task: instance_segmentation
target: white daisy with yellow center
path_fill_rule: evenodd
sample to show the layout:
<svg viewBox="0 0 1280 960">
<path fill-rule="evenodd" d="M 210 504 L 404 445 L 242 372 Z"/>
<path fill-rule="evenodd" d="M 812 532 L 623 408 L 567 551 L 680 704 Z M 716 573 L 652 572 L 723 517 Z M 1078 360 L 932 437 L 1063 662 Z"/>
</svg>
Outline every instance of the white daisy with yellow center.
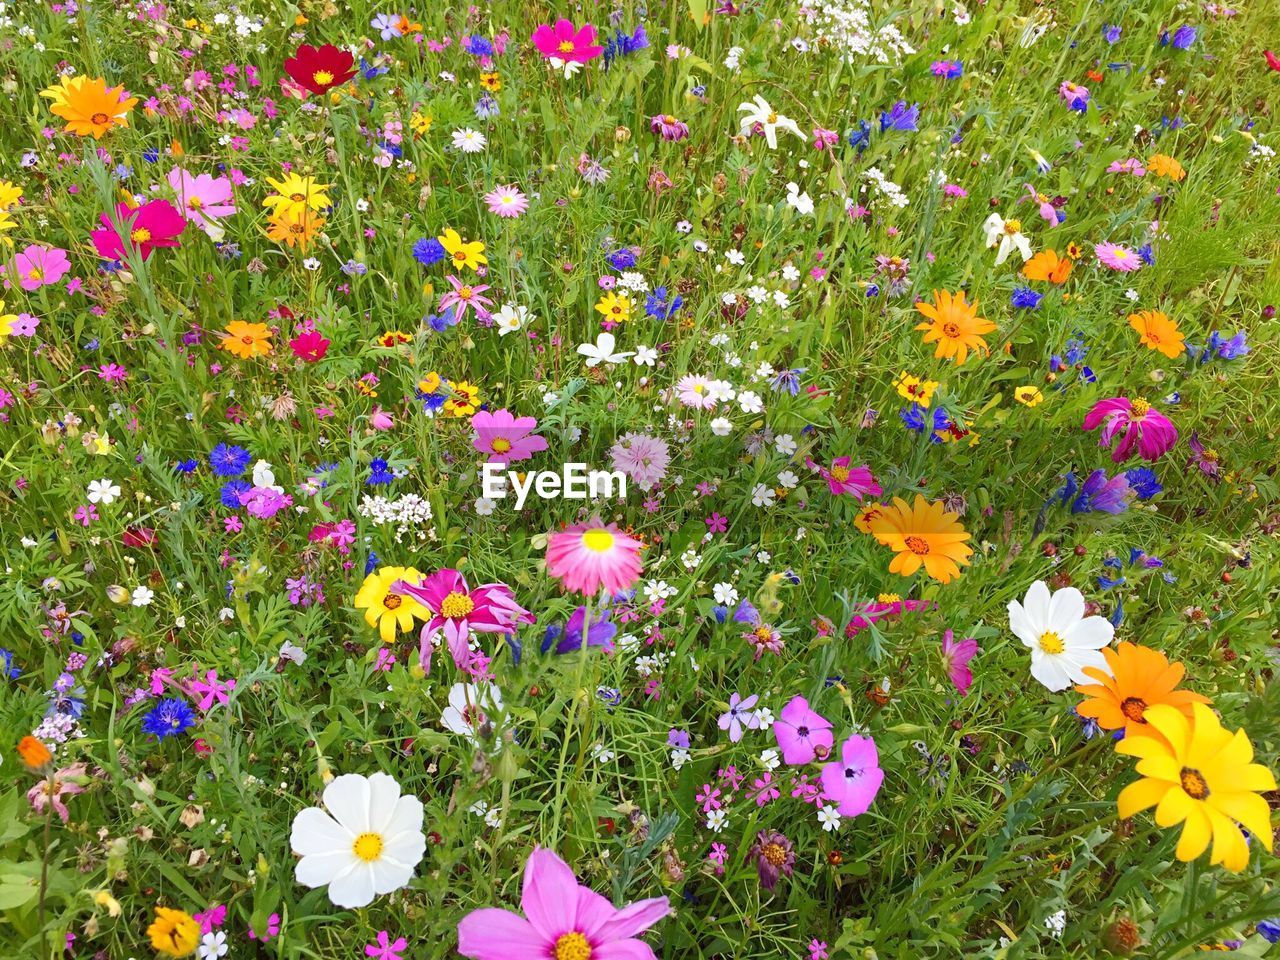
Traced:
<svg viewBox="0 0 1280 960">
<path fill-rule="evenodd" d="M 1109 675 L 1111 671 L 1101 651 L 1114 637 L 1114 626 L 1102 616 L 1086 616 L 1085 598 L 1077 588 L 1068 587 L 1051 593 L 1045 581 L 1036 581 L 1029 589 L 1023 602 L 1011 601 L 1008 605 L 1011 630 L 1031 652 L 1031 674 L 1052 692 L 1060 691 L 1075 683 L 1094 682 L 1082 671 L 1087 667 L 1094 667 Z"/>
</svg>

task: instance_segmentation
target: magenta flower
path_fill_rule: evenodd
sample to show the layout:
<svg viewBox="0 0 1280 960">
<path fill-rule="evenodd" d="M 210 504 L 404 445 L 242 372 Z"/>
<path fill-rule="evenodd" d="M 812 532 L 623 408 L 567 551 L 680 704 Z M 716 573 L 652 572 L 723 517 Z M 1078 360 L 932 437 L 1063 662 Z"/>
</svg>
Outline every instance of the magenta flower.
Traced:
<svg viewBox="0 0 1280 960">
<path fill-rule="evenodd" d="M 1094 251 L 1100 263 L 1114 270 L 1121 272 L 1132 272 L 1138 270 L 1142 265 L 1143 261 L 1139 254 L 1120 244 L 1108 243 L 1102 243 L 1094 245 Z"/>
<path fill-rule="evenodd" d="M 76 795 L 84 792 L 84 788 L 76 779 L 88 779 L 87 765 L 82 762 L 59 769 L 40 781 L 28 791 L 27 798 L 36 815 L 43 814 L 50 804 L 63 823 L 67 823 L 69 819 L 69 811 L 63 800 L 64 796 Z"/>
<path fill-rule="evenodd" d="M 657 960 L 652 948 L 635 937 L 666 916 L 670 909 L 667 897 L 648 899 L 617 910 L 606 898 L 579 884 L 569 866 L 550 850 L 536 847 L 525 865 L 521 905 L 524 916 L 503 909 L 485 908 L 472 911 L 458 924 L 458 952 L 471 960 L 509 960 L 513 958 L 554 958 L 572 960 Z"/>
<path fill-rule="evenodd" d="M 1090 431 L 1102 425 L 1099 442 L 1099 447 L 1110 447 L 1118 434 L 1120 441 L 1110 455 L 1114 463 L 1121 463 L 1131 456 L 1136 446 L 1139 456 L 1148 461 L 1155 461 L 1177 443 L 1178 433 L 1172 422 L 1145 400 L 1117 397 L 1103 400 L 1095 404 L 1083 421 L 1083 429 Z"/>
<path fill-rule="evenodd" d="M 475 433 L 472 446 L 479 451 L 488 454 L 489 462 L 504 465 L 529 458 L 535 453 L 548 449 L 546 439 L 531 432 L 537 427 L 537 420 L 532 417 L 514 417 L 506 408 L 492 412 L 481 410 L 472 416 L 471 425 Z"/>
<path fill-rule="evenodd" d="M 779 717 L 772 726 L 784 760 L 788 765 L 803 765 L 817 759 L 826 759 L 830 754 L 834 741 L 831 723 L 811 708 L 804 696 L 796 696 L 784 706 Z"/>
<path fill-rule="evenodd" d="M 446 278 L 450 283 L 453 289 L 442 295 L 438 305 L 441 311 L 452 308 L 458 322 L 463 319 L 468 308 L 474 308 L 478 317 L 482 319 L 489 318 L 489 307 L 493 301 L 480 295 L 490 287 L 484 284 L 472 285 L 465 284 L 450 273 Z"/>
<path fill-rule="evenodd" d="M 280 917 L 278 913 L 273 913 L 268 917 L 265 930 L 260 934 L 256 932 L 251 926 L 248 930 L 248 937 L 259 941 L 265 943 L 279 934 L 280 924 Z"/>
<path fill-rule="evenodd" d="M 968 666 L 969 661 L 980 651 L 977 640 L 970 638 L 955 642 L 952 630 L 947 629 L 944 634 L 942 652 L 943 663 L 951 681 L 960 695 L 965 696 L 972 683 L 973 675 Z"/>
<path fill-rule="evenodd" d="M 29 291 L 38 289 L 42 286 L 56 284 L 71 268 L 65 249 L 31 244 L 15 256 L 15 269 L 18 281 L 22 289 Z"/>
<path fill-rule="evenodd" d="M 845 635 L 850 639 L 854 638 L 858 633 L 880 620 L 898 617 L 905 612 L 913 612 L 934 607 L 933 603 L 929 601 L 902 599 L 895 594 L 881 594 L 875 600 L 857 606 L 851 620 L 845 629 Z"/>
<path fill-rule="evenodd" d="M 811 470 L 817 470 L 826 481 L 832 494 L 836 495 L 849 494 L 854 496 L 860 501 L 867 496 L 880 496 L 882 489 L 875 479 L 870 469 L 865 465 L 850 469 L 851 457 L 843 456 L 833 459 L 830 469 L 821 466 L 810 459 L 805 460 Z"/>
<path fill-rule="evenodd" d="M 399 937 L 392 941 L 387 930 L 383 930 L 378 933 L 376 944 L 372 943 L 365 946 L 365 955 L 376 960 L 401 960 L 401 952 L 407 948 L 407 940 L 403 937 Z"/>
<path fill-rule="evenodd" d="M 125 203 L 117 204 L 116 215 L 121 224 L 123 233 L 117 231 L 108 214 L 99 215 L 103 228 L 91 232 L 91 238 L 101 258 L 109 260 L 122 260 L 135 249 L 145 261 L 156 248 L 180 246 L 177 237 L 185 230 L 186 220 L 168 201 L 156 199 L 132 209 Z"/>
<path fill-rule="evenodd" d="M 224 705 L 229 702 L 229 693 L 236 688 L 236 680 L 224 681 L 219 679 L 217 670 L 208 670 L 204 679 L 194 679 L 188 684 L 192 697 L 200 697 L 197 706 L 201 711 L 208 712 L 216 702 Z"/>
<path fill-rule="evenodd" d="M 539 25 L 532 34 L 532 42 L 545 59 L 557 59 L 565 63 L 575 62 L 585 63 L 603 54 L 603 47 L 595 44 L 597 34 L 594 26 L 588 23 L 578 29 L 571 21 L 561 18 L 553 25 Z"/>
<path fill-rule="evenodd" d="M 868 737 L 852 736 L 842 744 L 840 760 L 824 765 L 821 774 L 822 787 L 825 798 L 837 804 L 837 812 L 842 816 L 856 817 L 867 811 L 882 785 L 884 775 L 878 764 L 878 753 L 874 741 Z"/>
<path fill-rule="evenodd" d="M 443 568 L 427 576 L 418 585 L 399 580 L 392 588 L 395 592 L 410 596 L 428 608 L 433 617 L 421 629 L 419 659 L 424 670 L 430 672 L 433 642 L 439 634 L 443 634 L 456 666 L 464 670 L 472 660 L 469 644 L 471 630 L 482 633 L 514 633 L 519 625 L 536 623 L 536 617 L 516 603 L 512 590 L 504 584 L 486 584 L 470 590 L 464 578 L 456 569 Z"/>
<path fill-rule="evenodd" d="M 205 229 L 218 219 L 236 213 L 236 208 L 233 199 L 232 185 L 228 177 L 214 177 L 209 174 L 194 175 L 181 168 L 175 168 L 168 173 L 168 184 L 176 195 L 180 214 L 201 229 Z"/>
</svg>

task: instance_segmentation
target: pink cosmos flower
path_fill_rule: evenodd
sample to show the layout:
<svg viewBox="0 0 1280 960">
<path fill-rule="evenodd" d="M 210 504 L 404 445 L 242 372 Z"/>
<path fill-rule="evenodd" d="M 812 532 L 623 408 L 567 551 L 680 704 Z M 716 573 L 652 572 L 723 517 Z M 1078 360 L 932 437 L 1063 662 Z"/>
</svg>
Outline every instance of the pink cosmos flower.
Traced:
<svg viewBox="0 0 1280 960">
<path fill-rule="evenodd" d="M 35 244 L 31 244 L 15 256 L 15 269 L 18 281 L 23 290 L 32 291 L 46 285 L 56 284 L 71 268 L 65 249 Z"/>
<path fill-rule="evenodd" d="M 1145 177 L 1146 169 L 1140 160 L 1133 158 L 1129 158 L 1123 161 L 1114 161 L 1107 167 L 1107 172 L 1112 173 L 1125 173 L 1130 174 L 1136 177 Z"/>
<path fill-rule="evenodd" d="M 1094 245 L 1094 252 L 1100 262 L 1109 268 L 1122 272 L 1132 272 L 1138 270 L 1142 265 L 1142 260 L 1139 254 L 1122 245 L 1110 243 L 1103 243 Z"/>
<path fill-rule="evenodd" d="M 471 960 L 510 960 L 514 958 L 576 958 L 596 960 L 657 960 L 652 948 L 635 937 L 667 915 L 670 909 L 666 896 L 638 902 L 618 910 L 605 898 L 578 883 L 570 867 L 553 852 L 537 846 L 527 861 L 523 878 L 521 906 L 524 916 L 503 909 L 485 908 L 472 911 L 458 924 L 458 952 Z"/>
<path fill-rule="evenodd" d="M 952 630 L 947 629 L 944 634 L 942 650 L 943 662 L 951 681 L 960 695 L 965 696 L 972 683 L 973 676 L 968 666 L 969 661 L 980 651 L 977 640 L 970 638 L 955 642 Z"/>
<path fill-rule="evenodd" d="M 546 561 L 548 573 L 561 582 L 564 589 L 592 597 L 603 588 L 611 594 L 626 590 L 638 579 L 644 568 L 639 555 L 641 544 L 613 523 L 605 525 L 597 516 L 586 523 L 571 525 L 561 531 L 548 534 Z"/>
<path fill-rule="evenodd" d="M 1027 198 L 1037 205 L 1039 214 L 1050 226 L 1056 226 L 1059 222 L 1056 210 L 1051 202 L 1042 195 L 1038 194 L 1032 184 L 1024 184 L 1027 192 Z"/>
<path fill-rule="evenodd" d="M 67 823 L 69 819 L 69 811 L 63 800 L 64 795 L 69 796 L 83 793 L 85 788 L 71 778 L 87 778 L 87 764 L 80 762 L 60 769 L 41 780 L 27 792 L 27 798 L 36 814 L 43 814 L 50 803 L 63 823 Z"/>
<path fill-rule="evenodd" d="M 1110 447 L 1116 436 L 1120 435 L 1120 443 L 1112 450 L 1111 459 L 1116 463 L 1121 463 L 1130 457 L 1136 445 L 1139 456 L 1148 461 L 1155 461 L 1177 443 L 1178 433 L 1172 422 L 1145 400 L 1117 397 L 1099 401 L 1088 412 L 1083 422 L 1082 428 L 1090 431 L 1102 425 L 1099 442 L 1099 447 Z"/>
<path fill-rule="evenodd" d="M 184 169 L 177 167 L 168 173 L 168 182 L 177 197 L 179 213 L 202 230 L 218 219 L 236 213 L 236 208 L 232 196 L 232 185 L 227 177 L 214 177 L 209 174 L 193 175 Z"/>
<path fill-rule="evenodd" d="M 537 420 L 532 417 L 514 417 L 506 408 L 492 412 L 480 410 L 471 418 L 471 425 L 475 433 L 473 444 L 475 449 L 488 455 L 488 462 L 505 466 L 512 462 L 527 459 L 535 453 L 548 449 L 546 439 L 531 432 L 537 427 Z"/>
<path fill-rule="evenodd" d="M 664 478 L 670 462 L 669 446 L 664 440 L 641 433 L 629 432 L 618 439 L 610 450 L 613 467 L 633 480 L 641 490 L 651 490 Z"/>
<path fill-rule="evenodd" d="M 497 186 L 493 191 L 484 195 L 484 199 L 488 207 L 489 212 L 503 218 L 517 218 L 527 210 L 529 203 L 528 198 L 515 185 Z"/>
<path fill-rule="evenodd" d="M 821 779 L 825 798 L 837 804 L 837 811 L 842 816 L 857 817 L 868 810 L 883 782 L 883 773 L 878 764 L 878 753 L 874 741 L 869 737 L 852 736 L 843 743 L 839 760 L 827 764 L 822 768 Z"/>
<path fill-rule="evenodd" d="M 804 696 L 796 696 L 785 705 L 773 726 L 776 739 L 781 750 L 784 762 L 790 765 L 804 765 L 815 759 L 826 759 L 830 754 L 834 741 L 831 723 L 811 708 Z"/>
<path fill-rule="evenodd" d="M 893 594 L 882 594 L 874 601 L 867 602 L 856 607 L 852 618 L 845 629 L 845 636 L 851 639 L 872 624 L 884 619 L 897 617 L 906 612 L 913 612 L 933 607 L 933 602 L 908 599 L 904 600 Z"/>
<path fill-rule="evenodd" d="M 569 20 L 561 18 L 557 20 L 554 26 L 546 25 L 539 25 L 532 34 L 532 42 L 545 59 L 557 59 L 565 63 L 573 62 L 586 63 L 602 54 L 603 47 L 595 44 L 597 33 L 594 25 L 586 24 L 578 28 Z"/>
<path fill-rule="evenodd" d="M 676 383 L 676 389 L 679 400 L 684 406 L 699 409 L 713 409 L 716 401 L 711 397 L 711 382 L 705 377 L 693 374 L 687 374 Z"/>
<path fill-rule="evenodd" d="M 125 203 L 117 204 L 116 215 L 121 224 L 122 233 L 117 231 L 108 214 L 99 215 L 103 228 L 92 232 L 90 236 L 101 258 L 109 260 L 122 260 L 133 250 L 139 251 L 143 260 L 148 259 L 155 248 L 180 246 L 177 237 L 185 230 L 186 220 L 168 201 L 156 199 L 132 209 Z"/>
<path fill-rule="evenodd" d="M 850 494 L 860 501 L 867 495 L 877 497 L 882 493 L 882 489 L 875 479 L 870 469 L 865 465 L 850 469 L 851 457 L 843 456 L 833 459 L 830 469 L 823 467 L 812 460 L 807 458 L 806 463 L 811 470 L 817 470 L 828 484 L 831 493 L 835 495 Z"/>
<path fill-rule="evenodd" d="M 453 288 L 441 296 L 439 303 L 439 310 L 453 308 L 458 322 L 463 319 L 468 308 L 474 308 L 479 318 L 489 317 L 488 307 L 493 303 L 490 299 L 479 295 L 490 288 L 487 284 L 469 285 L 464 283 L 452 274 L 448 274 L 446 278 Z"/>
<path fill-rule="evenodd" d="M 517 603 L 510 587 L 500 583 L 488 584 L 470 590 L 462 573 L 454 569 L 443 568 L 429 575 L 417 584 L 400 581 L 392 587 L 392 591 L 414 598 L 432 613 L 432 618 L 423 625 L 420 635 L 419 659 L 423 670 L 429 673 L 434 640 L 442 632 L 456 666 L 465 670 L 473 660 L 469 644 L 471 631 L 483 633 L 514 633 L 519 625 L 536 623 L 536 617 Z"/>
</svg>

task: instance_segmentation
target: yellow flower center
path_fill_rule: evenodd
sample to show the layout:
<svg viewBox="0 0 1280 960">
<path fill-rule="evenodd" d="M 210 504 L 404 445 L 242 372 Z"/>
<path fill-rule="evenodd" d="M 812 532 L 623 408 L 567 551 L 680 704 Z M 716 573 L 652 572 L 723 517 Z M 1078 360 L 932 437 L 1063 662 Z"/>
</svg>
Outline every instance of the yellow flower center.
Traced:
<svg viewBox="0 0 1280 960">
<path fill-rule="evenodd" d="M 472 289 L 468 286 L 460 287 L 457 292 L 458 297 L 463 300 L 469 300 L 473 295 Z"/>
<path fill-rule="evenodd" d="M 1146 415 L 1150 409 L 1150 403 L 1140 398 L 1131 401 L 1130 414 L 1132 418 L 1142 417 Z"/>
<path fill-rule="evenodd" d="M 42 277 L 42 273 L 39 268 L 32 267 L 27 274 L 27 278 L 33 280 L 40 280 Z"/>
<path fill-rule="evenodd" d="M 772 111 L 768 116 L 766 123 L 771 124 L 776 124 L 778 119 L 778 115 Z"/>
<path fill-rule="evenodd" d="M 144 227 L 131 231 L 130 236 L 131 240 L 135 243 L 142 244 L 150 241 L 152 237 L 151 231 Z"/>
<path fill-rule="evenodd" d="M 379 833 L 367 832 L 359 835 L 354 842 L 352 849 L 354 854 L 361 860 L 365 862 L 371 862 L 379 859 L 383 850 L 383 839 Z"/>
<path fill-rule="evenodd" d="M 906 537 L 904 542 L 908 550 L 917 555 L 923 556 L 929 554 L 930 550 L 928 541 L 922 537 L 914 535 Z"/>
<path fill-rule="evenodd" d="M 1128 697 L 1121 703 L 1121 710 L 1125 717 L 1131 721 L 1142 723 L 1146 722 L 1144 718 L 1145 710 L 1147 706 L 1146 702 L 1140 697 Z"/>
<path fill-rule="evenodd" d="M 568 40 L 560 41 L 557 50 L 562 53 L 573 53 L 575 48 L 574 43 Z M 565 960 L 565 958 L 561 958 L 558 949 L 557 952 L 557 956 L 558 960 Z"/>
<path fill-rule="evenodd" d="M 832 478 L 842 483 L 848 480 L 850 473 L 849 468 L 841 466 L 833 466 L 830 470 Z"/>
<path fill-rule="evenodd" d="M 440 612 L 442 616 L 451 619 L 460 619 L 471 613 L 475 607 L 474 601 L 465 594 L 457 592 L 450 592 L 441 603 Z"/>
<path fill-rule="evenodd" d="M 1183 767 L 1180 773 L 1180 784 L 1184 792 L 1194 800 L 1203 800 L 1208 797 L 1210 792 L 1207 784 L 1203 776 L 1197 769 Z"/>
<path fill-rule="evenodd" d="M 605 553 L 613 547 L 615 538 L 609 531 L 597 528 L 585 532 L 582 537 L 582 543 L 588 549 L 598 553 Z"/>
<path fill-rule="evenodd" d="M 334 76 L 331 72 L 322 70 L 314 73 L 313 78 L 314 82 L 319 85 L 327 85 L 333 82 Z"/>
<path fill-rule="evenodd" d="M 1005 222 L 1004 227 L 1005 234 L 1011 236 L 1018 234 L 1021 230 L 1021 223 L 1017 220 L 1010 220 Z"/>
<path fill-rule="evenodd" d="M 403 597 L 396 594 L 388 594 L 383 600 L 383 605 L 386 610 L 396 610 L 403 604 Z"/>
<path fill-rule="evenodd" d="M 493 441 L 490 448 L 497 453 L 503 453 L 507 452 L 512 448 L 512 444 L 507 440 L 503 438 L 498 438 Z"/>
<path fill-rule="evenodd" d="M 200 197 L 190 197 L 187 202 L 187 206 L 189 209 L 198 210 L 203 207 L 203 202 Z"/>
<path fill-rule="evenodd" d="M 1063 653 L 1065 649 L 1065 644 L 1062 638 L 1055 631 L 1045 631 L 1039 638 L 1039 644 L 1042 651 L 1047 654 L 1052 655 L 1057 655 Z"/>
<path fill-rule="evenodd" d="M 553 956 L 554 960 L 590 960 L 593 951 L 585 936 L 578 932 L 570 932 L 559 937 L 555 944 Z"/>
<path fill-rule="evenodd" d="M 768 843 L 762 847 L 761 852 L 765 859 L 771 864 L 776 867 L 781 866 L 786 860 L 786 852 L 778 843 Z"/>
<path fill-rule="evenodd" d="M 882 593 L 877 596 L 877 602 L 883 604 L 888 604 L 901 602 L 901 596 L 895 593 Z"/>
<path fill-rule="evenodd" d="M 762 643 L 770 642 L 772 639 L 772 631 L 770 627 L 766 625 L 761 625 L 754 630 L 754 636 Z"/>
</svg>

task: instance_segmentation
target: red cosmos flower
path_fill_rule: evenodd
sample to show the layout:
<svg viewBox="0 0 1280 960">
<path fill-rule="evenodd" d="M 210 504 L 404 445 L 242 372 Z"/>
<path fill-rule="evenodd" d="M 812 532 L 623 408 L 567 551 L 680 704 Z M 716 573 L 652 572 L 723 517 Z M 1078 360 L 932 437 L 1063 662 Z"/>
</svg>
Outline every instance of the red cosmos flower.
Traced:
<svg viewBox="0 0 1280 960">
<path fill-rule="evenodd" d="M 308 331 L 299 334 L 291 340 L 289 344 L 294 354 L 300 359 L 309 363 L 317 362 L 324 357 L 331 341 L 315 331 Z"/>
<path fill-rule="evenodd" d="M 145 548 L 155 545 L 157 539 L 155 529 L 147 527 L 131 527 L 124 530 L 122 534 L 122 545 L 128 548 Z"/>
<path fill-rule="evenodd" d="M 1280 58 L 1270 50 L 1264 51 L 1264 56 L 1269 67 L 1275 71 L 1280 72 Z"/>
<path fill-rule="evenodd" d="M 355 75 L 353 55 L 328 43 L 318 48 L 303 44 L 298 47 L 295 56 L 284 60 L 284 70 L 296 83 L 311 92 L 319 95 L 345 83 Z"/>
<path fill-rule="evenodd" d="M 99 216 L 104 229 L 92 231 L 91 238 L 100 256 L 108 260 L 123 260 L 131 249 L 139 250 L 143 259 L 147 259 L 156 247 L 179 247 L 177 238 L 185 229 L 187 221 L 167 200 L 153 200 L 134 208 L 122 203 L 117 206 L 116 213 L 122 227 L 122 233 L 118 233 L 108 213 Z"/>
</svg>

